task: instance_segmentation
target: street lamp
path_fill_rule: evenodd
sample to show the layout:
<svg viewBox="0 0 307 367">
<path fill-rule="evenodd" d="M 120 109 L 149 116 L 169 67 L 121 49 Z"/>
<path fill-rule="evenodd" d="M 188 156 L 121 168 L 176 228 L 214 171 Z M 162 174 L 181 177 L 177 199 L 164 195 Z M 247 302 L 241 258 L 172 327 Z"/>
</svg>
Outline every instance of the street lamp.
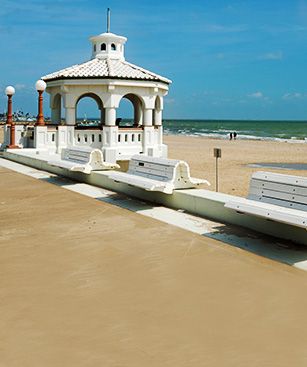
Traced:
<svg viewBox="0 0 307 367">
<path fill-rule="evenodd" d="M 43 92 L 45 91 L 46 87 L 46 83 L 42 80 L 38 80 L 35 85 L 35 87 L 39 95 L 38 100 L 38 110 L 37 121 L 36 125 L 40 126 L 44 126 L 45 124 L 43 113 Z"/>
<path fill-rule="evenodd" d="M 5 90 L 5 94 L 7 95 L 8 99 L 7 116 L 6 124 L 11 124 L 13 122 L 12 115 L 12 97 L 15 93 L 15 88 L 12 86 L 7 86 Z"/>
<path fill-rule="evenodd" d="M 10 143 L 7 147 L 11 149 L 15 148 L 19 148 L 19 147 L 15 145 L 15 123 L 13 122 L 12 103 L 12 97 L 15 93 L 15 88 L 11 86 L 7 86 L 5 90 L 5 94 L 7 95 L 8 99 L 7 113 L 7 117 L 6 121 L 7 125 L 10 125 Z"/>
</svg>

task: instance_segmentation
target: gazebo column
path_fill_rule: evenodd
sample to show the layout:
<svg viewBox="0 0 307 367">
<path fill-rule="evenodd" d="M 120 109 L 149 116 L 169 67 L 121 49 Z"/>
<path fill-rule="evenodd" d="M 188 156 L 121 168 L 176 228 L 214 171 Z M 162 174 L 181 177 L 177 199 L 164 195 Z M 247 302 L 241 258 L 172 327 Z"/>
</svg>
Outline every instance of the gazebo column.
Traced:
<svg viewBox="0 0 307 367">
<path fill-rule="evenodd" d="M 139 127 L 137 126 L 141 125 L 142 119 L 142 109 L 140 104 L 135 104 L 134 107 L 134 127 Z"/>
<path fill-rule="evenodd" d="M 66 106 L 65 109 L 65 115 L 66 125 L 59 125 L 57 129 L 57 153 L 61 153 L 62 149 L 67 147 L 68 146 L 73 146 L 74 144 L 74 127 L 76 119 L 75 111 L 75 107 Z"/>
<path fill-rule="evenodd" d="M 116 163 L 117 157 L 117 152 L 118 132 L 118 128 L 116 125 L 116 107 L 105 107 L 105 125 L 103 128 L 103 141 L 104 161 L 111 163 Z"/>
<path fill-rule="evenodd" d="M 155 109 L 154 112 L 154 118 L 155 126 L 161 126 L 162 124 L 162 110 L 160 109 Z"/>
<path fill-rule="evenodd" d="M 153 109 L 146 108 L 144 109 L 143 118 L 143 154 L 151 156 L 155 156 L 154 147 L 154 128 L 152 124 L 153 120 Z"/>
<path fill-rule="evenodd" d="M 101 107 L 100 110 L 100 122 L 101 128 L 105 123 L 106 118 L 105 115 L 105 108 Z"/>
<path fill-rule="evenodd" d="M 76 121 L 76 114 L 75 107 L 66 107 L 65 110 L 65 115 L 66 125 L 72 126 L 70 125 L 75 125 Z"/>
<path fill-rule="evenodd" d="M 148 127 L 151 127 L 152 125 L 153 110 L 148 108 L 144 109 L 143 125 Z"/>
<path fill-rule="evenodd" d="M 167 147 L 164 143 L 163 145 L 163 135 L 162 116 L 162 109 L 160 109 L 156 108 L 154 111 L 154 122 L 157 135 L 157 144 L 159 152 L 158 154 L 162 157 L 167 157 L 168 153 L 167 151 Z"/>
</svg>

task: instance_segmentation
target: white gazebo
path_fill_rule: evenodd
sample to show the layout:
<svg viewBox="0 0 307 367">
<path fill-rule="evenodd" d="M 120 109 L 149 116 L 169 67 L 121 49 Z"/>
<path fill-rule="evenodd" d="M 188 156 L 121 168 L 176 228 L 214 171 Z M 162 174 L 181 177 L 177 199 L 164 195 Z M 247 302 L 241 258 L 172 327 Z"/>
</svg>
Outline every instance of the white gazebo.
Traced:
<svg viewBox="0 0 307 367">
<path fill-rule="evenodd" d="M 168 88 L 171 81 L 159 75 L 127 62 L 124 56 L 124 48 L 127 38 L 107 32 L 90 38 L 92 46 L 92 53 L 91 60 L 81 64 L 75 65 L 41 77 L 47 84 L 47 91 L 50 95 L 51 119 L 53 123 L 43 126 L 35 126 L 35 148 L 46 148 L 55 149 L 59 154 L 62 148 L 69 146 L 88 146 L 102 150 L 105 161 L 112 163 L 124 159 L 128 159 L 134 154 L 143 154 L 158 157 L 167 157 L 167 149 L 162 140 L 163 134 L 162 125 L 163 98 L 168 92 Z M 76 110 L 78 102 L 85 97 L 90 97 L 95 100 L 101 113 L 99 127 L 85 127 L 76 125 Z M 123 98 L 127 99 L 132 103 L 134 111 L 133 123 L 130 127 L 119 126 L 117 112 L 120 103 Z M 62 108 L 65 112 L 65 116 L 61 116 Z"/>
</svg>

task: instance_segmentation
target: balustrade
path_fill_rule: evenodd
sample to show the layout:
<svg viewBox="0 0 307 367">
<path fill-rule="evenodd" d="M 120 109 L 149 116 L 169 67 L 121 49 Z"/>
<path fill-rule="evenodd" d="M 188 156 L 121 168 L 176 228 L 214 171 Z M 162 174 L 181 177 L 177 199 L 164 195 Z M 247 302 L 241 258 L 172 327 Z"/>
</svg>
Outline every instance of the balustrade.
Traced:
<svg viewBox="0 0 307 367">
<path fill-rule="evenodd" d="M 143 130 L 141 129 L 120 129 L 118 133 L 118 145 L 121 146 L 121 145 L 126 146 L 141 146 L 142 144 L 143 134 Z"/>
<path fill-rule="evenodd" d="M 40 136 L 46 147 L 52 151 L 60 152 L 63 147 L 70 145 L 88 147 L 99 149 L 109 148 L 108 145 L 110 141 L 107 140 L 110 133 L 99 128 L 85 129 L 72 128 L 71 132 L 65 129 L 62 129 L 63 126 L 46 125 L 45 130 L 40 132 Z M 114 132 L 116 132 L 112 145 L 116 150 L 117 158 L 128 159 L 132 156 L 131 155 L 143 153 L 143 147 L 144 131 L 142 128 L 124 127 L 120 128 L 114 127 Z M 36 147 L 34 136 L 36 127 L 22 126 L 17 125 L 16 132 L 17 139 L 16 140 L 19 144 L 25 148 L 29 148 Z M 5 135 L 8 136 L 10 132 L 6 131 Z M 69 139 L 69 134 L 73 135 Z"/>
<path fill-rule="evenodd" d="M 75 145 L 78 146 L 90 146 L 94 148 L 101 148 L 102 146 L 102 131 L 100 130 L 92 130 L 86 129 L 88 130 L 83 130 L 75 129 Z"/>
<path fill-rule="evenodd" d="M 47 135 L 47 144 L 48 146 L 52 146 L 56 147 L 56 137 L 57 131 L 55 130 L 49 130 L 48 128 Z"/>
</svg>

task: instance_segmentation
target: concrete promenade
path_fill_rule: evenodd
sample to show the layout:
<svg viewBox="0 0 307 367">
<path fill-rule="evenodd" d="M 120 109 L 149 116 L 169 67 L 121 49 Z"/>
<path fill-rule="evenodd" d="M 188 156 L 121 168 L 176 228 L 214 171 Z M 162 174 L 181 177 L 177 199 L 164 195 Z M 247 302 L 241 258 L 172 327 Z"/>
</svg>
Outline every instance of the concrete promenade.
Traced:
<svg viewBox="0 0 307 367">
<path fill-rule="evenodd" d="M 95 366 L 237 366 L 305 366 L 307 362 L 306 338 L 307 274 L 297 269 L 261 257 L 141 215 L 81 195 L 0 167 L 0 366 L 16 367 Z"/>
</svg>

